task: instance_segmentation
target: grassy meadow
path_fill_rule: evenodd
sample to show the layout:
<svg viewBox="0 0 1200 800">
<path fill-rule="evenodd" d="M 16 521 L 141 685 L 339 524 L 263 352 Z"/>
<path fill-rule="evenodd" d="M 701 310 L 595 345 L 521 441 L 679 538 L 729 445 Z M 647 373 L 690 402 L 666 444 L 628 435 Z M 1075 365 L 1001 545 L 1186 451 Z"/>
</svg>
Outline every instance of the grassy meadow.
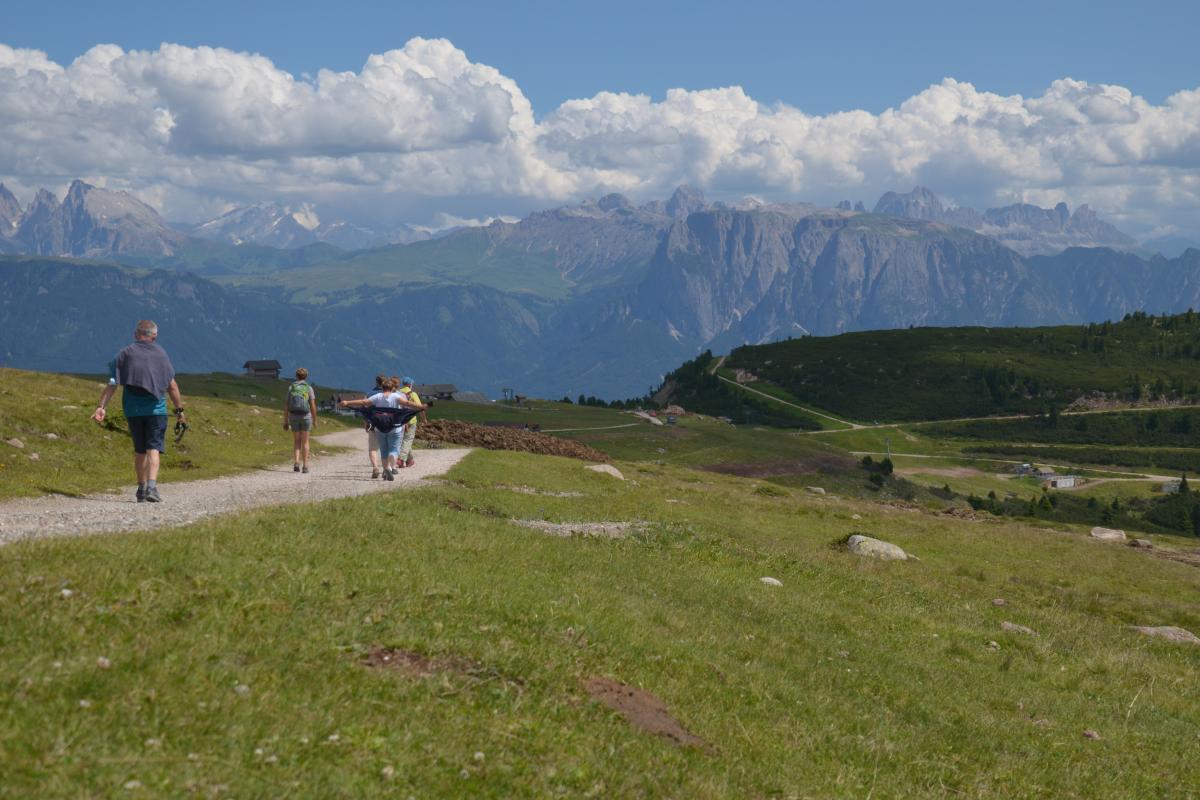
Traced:
<svg viewBox="0 0 1200 800">
<path fill-rule="evenodd" d="M 960 448 L 979 440 L 933 438 L 920 426 L 806 434 L 685 417 L 675 426 L 654 426 L 614 410 L 535 401 L 524 407 L 439 403 L 430 414 L 485 422 L 533 422 L 608 452 L 628 480 L 588 472 L 578 460 L 478 450 L 432 486 L 384 495 L 244 513 L 176 529 L 15 543 L 0 550 L 0 687 L 0 797 L 775 797 L 1182 798 L 1200 795 L 1200 648 L 1144 637 L 1130 625 L 1175 625 L 1200 633 L 1200 577 L 1192 538 L 1153 534 L 1150 552 L 1092 540 L 1085 524 L 966 513 L 962 495 L 1007 486 L 1023 497 L 1041 490 L 1027 479 L 999 477 L 990 462 L 965 460 Z M 0 496 L 101 489 L 127 481 L 128 438 L 86 419 L 102 386 L 94 380 L 4 370 L 0 393 Z M 169 481 L 250 469 L 289 458 L 272 385 L 231 376 L 182 376 L 194 430 L 163 462 Z M 594 679 L 610 679 L 652 693 L 698 743 L 692 747 L 633 725 L 588 694 Z M 857 532 L 905 547 L 917 560 L 883 563 L 851 555 L 841 544 Z M 895 458 L 897 473 L 873 487 L 854 452 L 888 446 L 934 458 Z M 1109 480 L 1080 489 L 1080 496 L 1127 500 L 1144 485 Z M 568 532 L 607 522 L 613 537 Z M 561 536 L 521 524 L 565 527 Z"/>
<path fill-rule="evenodd" d="M 1200 570 L 1128 548 L 1008 521 L 971 522 L 862 502 L 827 498 L 665 464 L 619 462 L 627 482 L 585 471 L 579 462 L 514 453 L 476 452 L 438 487 L 237 516 L 175 530 L 15 544 L 0 559 L 5 706 L 0 715 L 0 794 L 7 796 L 388 796 L 959 797 L 1188 797 L 1200 790 L 1195 720 L 1200 704 L 1200 649 L 1150 639 L 1127 630 L 1133 623 L 1200 628 Z M 705 747 L 683 747 L 636 728 L 589 697 L 583 682 L 598 675 L 651 691 Z M 555 537 L 509 520 L 634 522 L 628 538 Z M 919 556 L 920 561 L 885 563 L 859 559 L 837 545 L 855 530 L 880 536 Z M 423 675 L 363 663 L 379 647 L 395 648 L 438 665 Z M 1037 636 L 1001 630 L 1004 621 L 1029 626 Z"/>
</svg>

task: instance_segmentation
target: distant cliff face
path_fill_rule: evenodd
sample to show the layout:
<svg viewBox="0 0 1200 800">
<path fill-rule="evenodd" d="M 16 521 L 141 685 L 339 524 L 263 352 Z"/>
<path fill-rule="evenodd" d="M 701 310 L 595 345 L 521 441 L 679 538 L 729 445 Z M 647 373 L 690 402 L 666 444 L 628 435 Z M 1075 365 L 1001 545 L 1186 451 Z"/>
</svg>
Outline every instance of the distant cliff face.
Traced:
<svg viewBox="0 0 1200 800">
<path fill-rule="evenodd" d="M 762 341 L 804 333 L 821 334 L 919 324 L 1015 324 L 1053 311 L 1028 293 L 1031 272 L 1016 253 L 983 236 L 930 223 L 823 211 L 797 217 L 767 209 L 748 211 L 709 211 L 693 215 L 669 229 L 639 290 L 635 307 L 640 316 L 661 319 L 672 335 L 705 345 L 718 340 Z"/>
</svg>

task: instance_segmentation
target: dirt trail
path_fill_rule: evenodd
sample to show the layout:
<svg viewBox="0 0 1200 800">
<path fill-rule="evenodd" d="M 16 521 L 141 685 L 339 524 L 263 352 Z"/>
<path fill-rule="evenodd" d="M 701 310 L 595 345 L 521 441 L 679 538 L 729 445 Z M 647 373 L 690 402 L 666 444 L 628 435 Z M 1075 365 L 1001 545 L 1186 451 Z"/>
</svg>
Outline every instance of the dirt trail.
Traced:
<svg viewBox="0 0 1200 800">
<path fill-rule="evenodd" d="M 0 545 L 24 539 L 180 526 L 217 515 L 251 508 L 311 502 L 419 486 L 429 477 L 444 474 L 471 451 L 466 448 L 417 450 L 415 466 L 400 470 L 394 482 L 372 480 L 365 450 L 365 434 L 360 430 L 349 430 L 317 437 L 321 445 L 352 448 L 351 452 L 313 458 L 310 474 L 295 474 L 289 464 L 209 480 L 175 483 L 169 471 L 164 471 L 160 488 L 163 504 L 135 503 L 133 485 L 115 492 L 79 497 L 56 495 L 0 503 Z"/>
</svg>

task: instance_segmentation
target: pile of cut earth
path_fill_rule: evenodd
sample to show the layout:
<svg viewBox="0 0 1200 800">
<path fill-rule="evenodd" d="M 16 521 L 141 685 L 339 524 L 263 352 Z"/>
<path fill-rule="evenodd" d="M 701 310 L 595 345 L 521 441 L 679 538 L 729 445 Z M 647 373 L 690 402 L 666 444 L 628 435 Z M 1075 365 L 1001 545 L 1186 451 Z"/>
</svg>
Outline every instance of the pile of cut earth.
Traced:
<svg viewBox="0 0 1200 800">
<path fill-rule="evenodd" d="M 456 420 L 437 419 L 421 425 L 418 429 L 419 436 L 426 441 L 456 444 L 494 450 L 508 450 L 574 458 L 594 462 L 607 462 L 610 458 L 604 453 L 577 442 L 527 430 L 501 427 L 489 427 Z"/>
</svg>

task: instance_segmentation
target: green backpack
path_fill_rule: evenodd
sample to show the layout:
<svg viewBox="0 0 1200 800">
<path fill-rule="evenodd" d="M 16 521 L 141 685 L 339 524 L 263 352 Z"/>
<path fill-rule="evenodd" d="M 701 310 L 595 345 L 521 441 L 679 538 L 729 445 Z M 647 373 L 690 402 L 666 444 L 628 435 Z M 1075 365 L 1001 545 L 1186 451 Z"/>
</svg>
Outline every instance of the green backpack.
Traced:
<svg viewBox="0 0 1200 800">
<path fill-rule="evenodd" d="M 289 413 L 297 415 L 307 415 L 310 411 L 310 396 L 311 388 L 307 383 L 298 381 L 291 384 L 288 391 L 287 406 Z"/>
</svg>

